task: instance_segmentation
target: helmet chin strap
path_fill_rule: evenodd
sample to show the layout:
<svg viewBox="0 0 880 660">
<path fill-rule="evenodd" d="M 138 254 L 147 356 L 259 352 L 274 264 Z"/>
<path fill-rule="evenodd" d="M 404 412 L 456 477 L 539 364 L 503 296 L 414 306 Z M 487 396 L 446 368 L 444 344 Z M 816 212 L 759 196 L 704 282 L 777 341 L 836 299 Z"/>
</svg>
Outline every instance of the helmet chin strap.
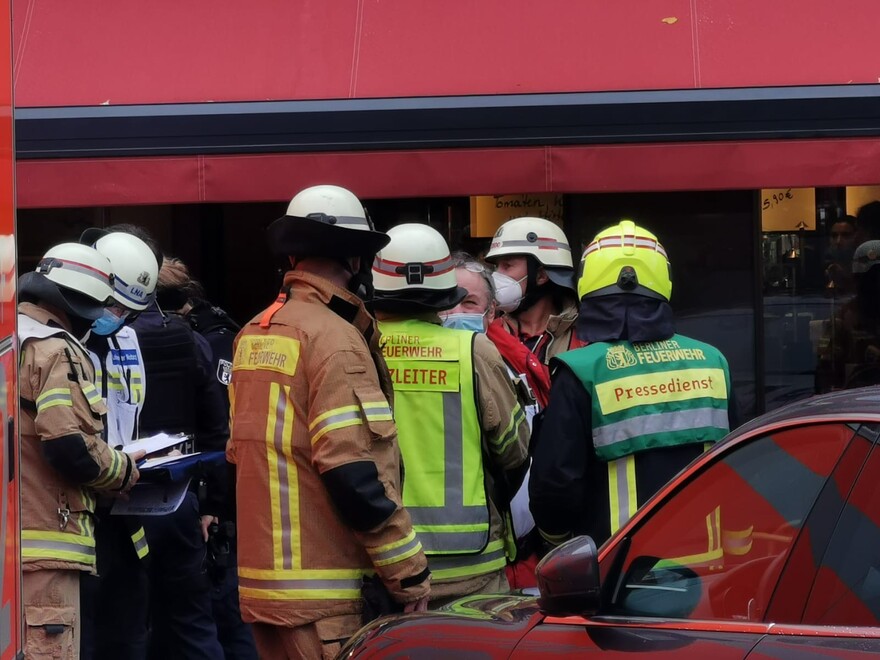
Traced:
<svg viewBox="0 0 880 660">
<path fill-rule="evenodd" d="M 92 321 L 76 316 L 71 313 L 67 313 L 68 320 L 70 324 L 73 335 L 81 342 L 85 342 L 89 337 L 92 324 Z"/>
<path fill-rule="evenodd" d="M 344 258 L 337 259 L 343 267 L 351 276 L 346 288 L 351 292 L 363 300 L 368 301 L 374 297 L 374 290 L 372 278 L 372 259 L 365 256 L 361 256 L 360 261 L 360 267 L 356 272 L 352 267 L 348 259 Z"/>
<path fill-rule="evenodd" d="M 526 291 L 519 305 L 513 313 L 515 315 L 525 312 L 546 296 L 551 291 L 552 283 L 548 281 L 540 285 L 537 282 L 537 278 L 541 265 L 530 254 L 526 259 L 527 265 L 527 270 Z"/>
</svg>

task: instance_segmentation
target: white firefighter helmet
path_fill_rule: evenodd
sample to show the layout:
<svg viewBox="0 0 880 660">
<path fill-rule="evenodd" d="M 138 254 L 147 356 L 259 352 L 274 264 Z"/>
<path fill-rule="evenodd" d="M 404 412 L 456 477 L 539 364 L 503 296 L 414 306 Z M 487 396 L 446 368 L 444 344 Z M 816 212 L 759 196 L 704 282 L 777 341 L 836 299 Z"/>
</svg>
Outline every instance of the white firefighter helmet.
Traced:
<svg viewBox="0 0 880 660">
<path fill-rule="evenodd" d="M 425 224 L 409 223 L 396 226 L 389 231 L 390 243 L 375 256 L 372 272 L 375 294 L 374 304 L 377 309 L 388 311 L 444 310 L 453 308 L 467 295 L 466 291 L 457 285 L 454 264 L 448 245 L 439 232 Z"/>
<path fill-rule="evenodd" d="M 138 237 L 124 232 L 111 232 L 98 239 L 94 246 L 96 250 L 109 259 L 114 272 L 114 285 L 113 298 L 125 308 L 141 312 L 150 305 L 153 299 L 158 279 L 159 265 L 150 247 Z"/>
<path fill-rule="evenodd" d="M 376 232 L 361 202 L 350 190 L 334 185 L 317 185 L 305 189 L 296 194 L 288 205 L 286 214 L 272 223 L 267 230 L 271 248 L 275 254 L 283 256 L 318 256 L 340 258 L 363 256 L 372 258 L 376 252 L 388 243 L 388 236 L 383 232 Z"/>
<path fill-rule="evenodd" d="M 109 260 L 92 247 L 76 243 L 62 243 L 48 250 L 38 264 L 34 272 L 26 273 L 21 277 L 20 290 L 23 299 L 36 298 L 57 307 L 69 315 L 89 320 L 95 320 L 101 316 L 104 308 L 112 299 L 114 278 Z"/>
<path fill-rule="evenodd" d="M 551 221 L 536 217 L 522 217 L 509 220 L 500 226 L 493 238 L 486 257 L 487 261 L 494 262 L 505 256 L 531 256 L 542 265 L 550 278 L 555 284 L 575 291 L 573 262 L 571 248 L 563 230 Z"/>
</svg>

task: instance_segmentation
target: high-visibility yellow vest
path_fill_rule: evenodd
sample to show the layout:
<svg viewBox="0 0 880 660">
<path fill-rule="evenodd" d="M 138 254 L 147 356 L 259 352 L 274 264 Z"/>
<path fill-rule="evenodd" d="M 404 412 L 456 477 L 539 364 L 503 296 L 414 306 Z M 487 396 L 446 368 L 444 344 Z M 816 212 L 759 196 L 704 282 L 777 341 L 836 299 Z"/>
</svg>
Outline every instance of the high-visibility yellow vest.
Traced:
<svg viewBox="0 0 880 660">
<path fill-rule="evenodd" d="M 435 580 L 458 579 L 487 573 L 504 567 L 506 558 L 503 541 L 489 542 L 490 517 L 484 477 L 481 429 L 477 409 L 473 362 L 473 332 L 451 329 L 420 320 L 380 321 L 382 347 L 395 389 L 394 414 L 405 471 L 403 502 L 412 519 L 413 526 L 423 547 Z"/>
</svg>

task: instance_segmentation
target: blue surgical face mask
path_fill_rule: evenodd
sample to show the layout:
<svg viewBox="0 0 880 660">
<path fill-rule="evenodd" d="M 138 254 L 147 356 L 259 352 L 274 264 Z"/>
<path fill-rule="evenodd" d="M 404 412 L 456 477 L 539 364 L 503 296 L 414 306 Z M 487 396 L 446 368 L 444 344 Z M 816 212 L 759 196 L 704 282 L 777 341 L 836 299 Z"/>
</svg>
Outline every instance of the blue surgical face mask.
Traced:
<svg viewBox="0 0 880 660">
<path fill-rule="evenodd" d="M 125 321 L 125 317 L 119 317 L 110 310 L 105 308 L 102 317 L 94 321 L 91 327 L 92 332 L 101 336 L 108 336 L 113 334 L 121 328 Z"/>
<path fill-rule="evenodd" d="M 446 315 L 442 319 L 442 325 L 444 327 L 481 333 L 485 333 L 484 321 L 485 313 L 481 314 L 477 313 L 455 313 Z"/>
</svg>

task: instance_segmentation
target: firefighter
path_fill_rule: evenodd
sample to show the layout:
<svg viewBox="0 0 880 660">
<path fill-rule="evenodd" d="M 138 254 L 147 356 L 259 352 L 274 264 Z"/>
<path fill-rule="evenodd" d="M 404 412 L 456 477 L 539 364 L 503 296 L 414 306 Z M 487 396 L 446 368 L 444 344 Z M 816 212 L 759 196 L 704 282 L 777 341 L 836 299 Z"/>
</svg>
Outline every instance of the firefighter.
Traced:
<svg viewBox="0 0 880 660">
<path fill-rule="evenodd" d="M 574 330 L 578 313 L 571 249 L 563 231 L 549 220 L 532 217 L 512 219 L 500 226 L 492 241 L 485 259 L 497 266 L 494 278 L 498 308 L 504 314 L 489 327 L 488 335 L 515 373 L 524 376 L 534 393 L 540 407 L 545 407 L 549 393 L 550 379 L 546 366 L 551 358 L 570 349 L 582 346 Z"/>
<path fill-rule="evenodd" d="M 406 472 L 404 503 L 427 555 L 433 578 L 432 607 L 461 596 L 478 592 L 495 593 L 509 590 L 504 568 L 515 556 L 515 542 L 510 517 L 510 502 L 528 467 L 528 425 L 500 353 L 481 332 L 443 327 L 438 313 L 454 308 L 468 296 L 468 290 L 457 286 L 455 271 L 447 244 L 439 232 L 423 224 L 402 224 L 388 231 L 392 241 L 377 254 L 372 271 L 377 294 L 374 304 L 380 323 L 383 352 L 395 387 L 395 415 Z"/>
<path fill-rule="evenodd" d="M 321 184 L 301 191 L 291 200 L 286 213 L 269 227 L 269 242 L 276 255 L 285 259 L 288 269 L 277 301 L 247 324 L 236 339 L 230 395 L 232 426 L 228 455 L 237 468 L 239 592 L 243 619 L 253 623 L 253 633 L 262 658 L 333 658 L 344 640 L 361 626 L 365 595 L 378 583 L 364 577 L 375 572 L 389 595 L 407 611 L 425 609 L 430 590 L 428 569 L 422 546 L 400 501 L 401 470 L 396 430 L 389 405 L 393 391 L 378 343 L 379 333 L 361 298 L 371 296 L 370 268 L 374 254 L 388 242 L 388 235 L 375 231 L 359 200 L 348 189 Z"/>
<path fill-rule="evenodd" d="M 114 290 L 110 262 L 91 247 L 69 242 L 50 249 L 40 261 L 35 271 L 22 276 L 19 285 L 20 396 L 21 404 L 21 548 L 23 568 L 22 584 L 25 625 L 25 654 L 29 657 L 78 658 L 81 640 L 80 579 L 95 572 L 95 492 L 122 493 L 133 487 L 139 476 L 135 462 L 144 454 L 129 456 L 103 442 L 105 406 L 95 386 L 94 366 L 83 344 L 93 322 L 101 318 Z"/>
<path fill-rule="evenodd" d="M 80 242 L 90 243 L 109 260 L 114 272 L 113 304 L 105 308 L 103 316 L 95 321 L 86 344 L 95 369 L 97 387 L 108 409 L 106 442 L 112 447 L 121 448 L 138 438 L 138 423 L 146 392 L 143 360 L 137 335 L 129 324 L 152 303 L 158 279 L 158 263 L 149 246 L 137 237 L 121 232 L 106 233 L 102 230 L 91 229 L 84 232 Z M 110 515 L 112 499 L 98 498 L 99 524 L 96 531 L 98 580 L 95 584 L 95 656 L 97 660 L 121 658 L 136 660 L 146 658 L 148 590 L 146 565 L 149 555 L 149 547 L 144 529 L 138 517 Z"/>
<path fill-rule="evenodd" d="M 575 535 L 588 534 L 600 545 L 629 519 L 647 499 L 710 444 L 722 438 L 733 427 L 730 376 L 726 358 L 712 346 L 675 333 L 669 301 L 672 287 L 668 258 L 657 237 L 627 219 L 599 233 L 584 251 L 579 282 L 581 338 L 591 344 L 556 357 L 551 363 L 553 379 L 550 401 L 534 440 L 530 486 L 531 509 L 542 538 L 553 546 Z"/>
</svg>

